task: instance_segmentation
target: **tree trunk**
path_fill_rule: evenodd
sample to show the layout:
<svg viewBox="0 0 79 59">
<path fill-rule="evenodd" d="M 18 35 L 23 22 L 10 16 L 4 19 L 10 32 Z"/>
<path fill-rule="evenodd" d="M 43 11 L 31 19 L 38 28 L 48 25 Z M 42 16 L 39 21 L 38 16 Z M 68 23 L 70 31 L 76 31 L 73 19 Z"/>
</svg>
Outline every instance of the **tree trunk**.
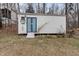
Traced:
<svg viewBox="0 0 79 59">
<path fill-rule="evenodd" d="M 68 24 L 67 13 L 67 3 L 65 3 L 65 9 L 66 21 L 66 30 L 68 30 Z"/>
<path fill-rule="evenodd" d="M 78 18 L 78 29 L 79 27 L 79 6 L 77 2 L 77 6 Z"/>
<path fill-rule="evenodd" d="M 43 14 L 45 14 L 45 3 L 43 3 Z"/>
<path fill-rule="evenodd" d="M 0 30 L 2 27 L 2 18 L 1 20 L 2 15 L 1 8 L 1 3 L 0 5 Z"/>
</svg>

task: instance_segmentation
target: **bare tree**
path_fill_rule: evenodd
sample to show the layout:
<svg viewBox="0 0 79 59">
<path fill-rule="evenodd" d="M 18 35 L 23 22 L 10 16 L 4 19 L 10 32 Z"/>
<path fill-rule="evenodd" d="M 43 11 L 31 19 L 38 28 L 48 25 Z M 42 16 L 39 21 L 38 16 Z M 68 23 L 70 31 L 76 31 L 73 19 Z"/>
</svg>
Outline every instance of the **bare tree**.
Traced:
<svg viewBox="0 0 79 59">
<path fill-rule="evenodd" d="M 46 8 L 46 4 L 44 2 L 43 4 L 43 14 L 45 14 Z"/>
<path fill-rule="evenodd" d="M 58 4 L 55 4 L 55 12 L 54 10 L 56 16 L 57 14 L 58 16 L 58 11 L 59 7 Z"/>
<path fill-rule="evenodd" d="M 0 4 L 0 30 L 2 27 L 2 19 L 1 16 L 2 18 L 1 6 L 1 2 Z"/>
<path fill-rule="evenodd" d="M 35 12 L 33 8 L 33 4 L 32 3 L 28 3 L 28 7 L 26 11 L 26 13 L 34 13 Z"/>
<path fill-rule="evenodd" d="M 78 29 L 79 27 L 79 4 L 77 2 L 77 6 L 78 18 Z"/>
<path fill-rule="evenodd" d="M 54 14 L 55 4 L 53 3 L 51 7 L 51 12 L 53 16 Z"/>
<path fill-rule="evenodd" d="M 17 4 L 17 12 L 21 13 L 20 12 L 20 6 L 18 2 Z"/>
<path fill-rule="evenodd" d="M 37 8 L 37 13 L 41 13 L 41 10 L 39 2 Z"/>
<path fill-rule="evenodd" d="M 76 30 L 75 31 L 76 27 L 76 12 L 74 11 L 76 11 L 75 7 L 76 9 L 76 4 L 72 3 L 67 3 L 66 6 L 66 16 L 67 14 L 66 19 L 67 23 L 66 21 L 67 25 L 67 28 L 68 32 L 70 35 L 71 37 L 73 33 L 74 34 Z"/>
<path fill-rule="evenodd" d="M 59 15 L 64 15 L 65 13 L 65 8 L 63 8 L 60 10 L 61 14 Z"/>
<path fill-rule="evenodd" d="M 50 6 L 48 13 L 49 14 L 53 15 L 52 14 L 52 10 Z"/>
</svg>

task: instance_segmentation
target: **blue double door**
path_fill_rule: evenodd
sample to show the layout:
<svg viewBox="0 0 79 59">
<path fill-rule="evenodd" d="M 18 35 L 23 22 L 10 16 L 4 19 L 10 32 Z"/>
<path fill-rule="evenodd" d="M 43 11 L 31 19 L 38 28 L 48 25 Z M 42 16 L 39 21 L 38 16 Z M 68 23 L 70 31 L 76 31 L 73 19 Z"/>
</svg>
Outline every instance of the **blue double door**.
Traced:
<svg viewBox="0 0 79 59">
<path fill-rule="evenodd" d="M 28 34 L 30 32 L 37 32 L 37 18 L 35 17 L 27 17 L 27 30 Z"/>
</svg>

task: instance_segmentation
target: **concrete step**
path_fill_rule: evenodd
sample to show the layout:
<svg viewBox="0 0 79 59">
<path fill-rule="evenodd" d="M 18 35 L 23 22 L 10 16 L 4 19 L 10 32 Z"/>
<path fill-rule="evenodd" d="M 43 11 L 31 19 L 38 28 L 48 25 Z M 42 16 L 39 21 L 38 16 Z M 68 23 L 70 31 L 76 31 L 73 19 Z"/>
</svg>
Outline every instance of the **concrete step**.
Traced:
<svg viewBox="0 0 79 59">
<path fill-rule="evenodd" d="M 26 39 L 27 38 L 35 38 L 35 34 L 33 33 L 27 33 Z"/>
</svg>

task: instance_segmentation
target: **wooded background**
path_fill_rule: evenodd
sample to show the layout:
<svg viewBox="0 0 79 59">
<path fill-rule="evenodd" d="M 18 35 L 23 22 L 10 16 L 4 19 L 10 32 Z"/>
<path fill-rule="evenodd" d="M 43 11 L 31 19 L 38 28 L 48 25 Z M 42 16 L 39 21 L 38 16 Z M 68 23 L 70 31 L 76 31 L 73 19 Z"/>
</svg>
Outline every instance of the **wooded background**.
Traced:
<svg viewBox="0 0 79 59">
<path fill-rule="evenodd" d="M 79 26 L 79 4 L 77 3 L 0 3 L 0 29 L 4 29 L 3 28 L 8 30 L 9 29 L 10 31 L 10 28 L 12 32 L 15 27 L 15 31 L 17 31 L 17 26 L 16 26 L 18 22 L 17 22 L 18 18 L 18 16 L 17 18 L 18 13 L 30 13 L 34 14 L 32 13 L 39 14 L 45 14 L 55 16 L 66 16 L 66 25 L 68 26 L 66 26 L 69 31 L 69 29 L 78 28 Z M 11 19 L 12 15 L 11 17 L 11 11 L 15 11 L 16 15 L 16 17 L 17 21 L 16 19 L 15 21 Z M 3 18 L 1 17 L 5 17 L 5 24 L 2 23 Z M 5 10 L 4 11 L 1 9 L 1 5 L 2 7 L 3 5 Z M 8 19 L 8 24 L 6 20 Z M 14 23 L 10 22 L 12 21 L 16 23 Z M 9 9 L 10 7 L 10 11 Z"/>
</svg>

